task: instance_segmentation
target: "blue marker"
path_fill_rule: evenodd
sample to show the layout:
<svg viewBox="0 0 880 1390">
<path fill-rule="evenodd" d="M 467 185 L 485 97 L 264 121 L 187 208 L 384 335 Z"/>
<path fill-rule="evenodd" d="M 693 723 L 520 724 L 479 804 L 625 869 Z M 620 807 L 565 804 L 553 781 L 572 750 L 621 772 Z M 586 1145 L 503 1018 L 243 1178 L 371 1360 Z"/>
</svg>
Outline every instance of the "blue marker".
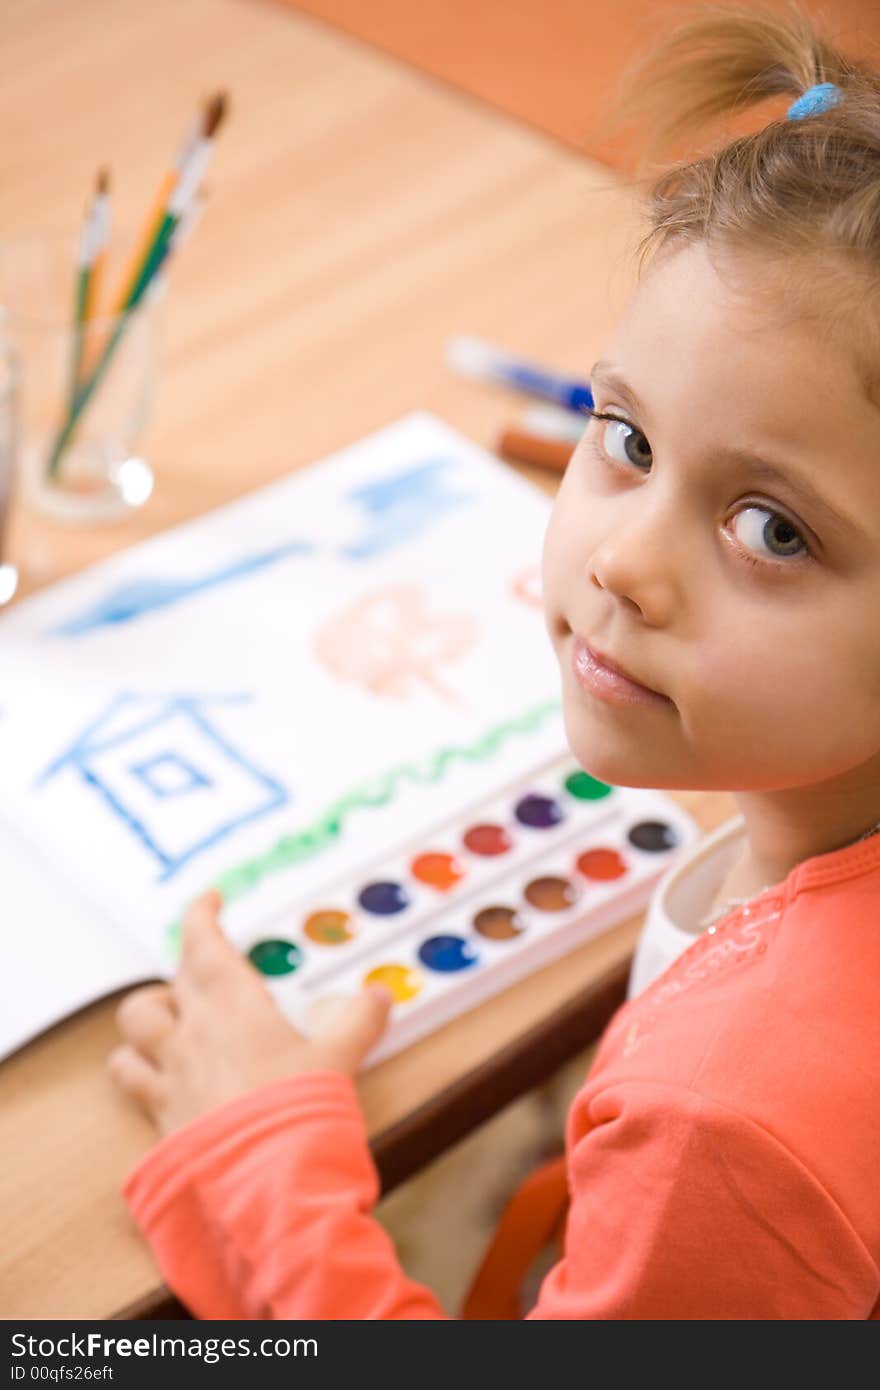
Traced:
<svg viewBox="0 0 880 1390">
<path fill-rule="evenodd" d="M 502 383 L 565 407 L 573 411 L 582 411 L 593 406 L 593 397 L 588 385 L 562 377 L 546 369 L 518 360 L 480 339 L 462 336 L 451 339 L 447 349 L 447 364 L 461 374 L 482 380 Z"/>
</svg>

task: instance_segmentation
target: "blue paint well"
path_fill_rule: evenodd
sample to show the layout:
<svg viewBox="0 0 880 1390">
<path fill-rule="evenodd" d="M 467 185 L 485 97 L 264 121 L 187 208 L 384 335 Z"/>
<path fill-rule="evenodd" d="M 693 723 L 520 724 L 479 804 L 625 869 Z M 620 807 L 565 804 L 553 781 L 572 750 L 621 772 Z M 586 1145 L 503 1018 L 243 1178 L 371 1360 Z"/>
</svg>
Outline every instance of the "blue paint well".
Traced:
<svg viewBox="0 0 880 1390">
<path fill-rule="evenodd" d="M 376 881 L 365 886 L 358 895 L 358 903 L 368 912 L 378 915 L 391 915 L 404 910 L 410 903 L 409 896 L 401 884 L 391 881 Z"/>
<path fill-rule="evenodd" d="M 428 968 L 440 973 L 451 973 L 474 967 L 479 962 L 479 956 L 473 944 L 458 936 L 449 934 L 430 937 L 424 941 L 418 951 L 419 960 Z"/>
</svg>

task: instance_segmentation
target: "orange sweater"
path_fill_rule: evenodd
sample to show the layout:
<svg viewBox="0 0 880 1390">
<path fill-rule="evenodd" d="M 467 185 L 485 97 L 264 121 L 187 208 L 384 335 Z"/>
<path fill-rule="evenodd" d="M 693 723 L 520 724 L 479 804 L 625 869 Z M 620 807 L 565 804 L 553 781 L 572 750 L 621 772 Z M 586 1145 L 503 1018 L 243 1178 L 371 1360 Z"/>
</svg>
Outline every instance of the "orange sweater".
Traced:
<svg viewBox="0 0 880 1390">
<path fill-rule="evenodd" d="M 864 1319 L 880 1317 L 880 1213 L 876 1176 L 880 1161 L 880 836 L 803 862 L 781 882 L 707 932 L 644 992 L 620 1008 L 568 1116 L 566 1147 L 570 1204 L 563 1257 L 547 1276 L 530 1317 L 557 1319 Z M 201 1318 L 427 1319 L 445 1316 L 433 1293 L 405 1277 L 388 1236 L 370 1215 L 379 1190 L 353 1081 L 341 1073 L 321 1071 L 273 1083 L 214 1111 L 162 1140 L 127 1179 L 125 1196 L 172 1290 Z"/>
</svg>

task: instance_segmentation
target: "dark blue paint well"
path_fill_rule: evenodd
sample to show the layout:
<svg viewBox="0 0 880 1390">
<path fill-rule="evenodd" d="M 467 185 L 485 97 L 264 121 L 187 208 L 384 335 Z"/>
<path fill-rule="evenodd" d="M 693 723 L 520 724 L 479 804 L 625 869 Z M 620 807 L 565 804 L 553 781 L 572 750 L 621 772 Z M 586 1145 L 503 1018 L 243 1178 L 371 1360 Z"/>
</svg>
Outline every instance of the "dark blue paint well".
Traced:
<svg viewBox="0 0 880 1390">
<path fill-rule="evenodd" d="M 366 885 L 358 895 L 358 902 L 363 909 L 375 915 L 391 915 L 402 911 L 409 906 L 410 898 L 403 886 L 395 881 L 376 881 Z"/>
</svg>

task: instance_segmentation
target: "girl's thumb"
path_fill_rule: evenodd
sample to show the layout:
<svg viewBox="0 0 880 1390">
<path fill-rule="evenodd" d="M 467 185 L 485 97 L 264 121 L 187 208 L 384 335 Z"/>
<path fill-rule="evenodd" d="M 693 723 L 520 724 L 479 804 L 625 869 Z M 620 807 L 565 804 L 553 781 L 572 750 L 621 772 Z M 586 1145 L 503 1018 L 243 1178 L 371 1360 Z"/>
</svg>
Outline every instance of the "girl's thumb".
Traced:
<svg viewBox="0 0 880 1390">
<path fill-rule="evenodd" d="M 341 1001 L 326 1010 L 312 1032 L 312 1039 L 331 1051 L 339 1067 L 353 1074 L 358 1068 L 361 1061 L 384 1033 L 394 1000 L 390 991 L 383 986 L 371 985 L 352 998 Z"/>
</svg>

